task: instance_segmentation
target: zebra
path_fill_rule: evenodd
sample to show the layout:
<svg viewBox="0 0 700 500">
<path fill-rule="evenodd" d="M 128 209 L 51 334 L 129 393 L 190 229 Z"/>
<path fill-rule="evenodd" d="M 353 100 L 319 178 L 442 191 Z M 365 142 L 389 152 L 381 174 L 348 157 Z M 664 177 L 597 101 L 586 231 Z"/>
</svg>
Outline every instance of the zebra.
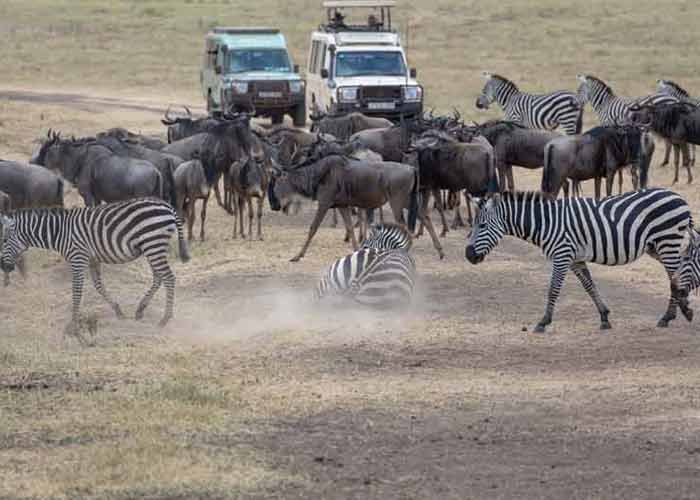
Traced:
<svg viewBox="0 0 700 500">
<path fill-rule="evenodd" d="M 368 237 L 363 243 L 362 247 L 351 254 L 336 260 L 324 273 L 314 291 L 314 302 L 329 296 L 348 298 L 362 305 L 380 308 L 395 307 L 410 303 L 415 287 L 415 262 L 408 252 L 412 244 L 411 234 L 403 225 L 385 223 L 373 226 Z"/>
<path fill-rule="evenodd" d="M 476 101 L 476 108 L 481 109 L 488 109 L 490 104 L 496 101 L 505 113 L 505 120 L 519 123 L 528 128 L 547 129 L 552 130 L 560 126 L 568 136 L 582 132 L 583 106 L 576 94 L 569 91 L 557 91 L 546 94 L 532 94 L 521 92 L 513 82 L 497 74 L 483 72 L 482 75 L 487 81 Z"/>
<path fill-rule="evenodd" d="M 534 332 L 542 333 L 551 322 L 554 309 L 568 270 L 572 270 L 597 307 L 601 320 L 600 329 L 609 329 L 608 308 L 602 300 L 586 264 L 588 262 L 606 265 L 624 265 L 636 260 L 646 253 L 662 263 L 670 280 L 680 265 L 681 247 L 686 229 L 692 226 L 692 218 L 687 202 L 675 193 L 662 189 L 650 189 L 605 198 L 599 201 L 589 198 L 570 198 L 553 200 L 540 193 L 520 192 L 495 194 L 479 201 L 480 209 L 465 249 L 465 257 L 472 264 L 480 264 L 504 235 L 515 236 L 539 246 L 547 258 L 552 261 L 552 273 L 545 313 Z M 675 319 L 677 306 L 689 322 L 693 315 L 686 299 L 678 297 L 673 287 L 667 310 L 658 323 L 658 327 L 667 327 L 670 321 Z"/>
<path fill-rule="evenodd" d="M 690 291 L 700 289 L 700 234 L 694 228 L 688 228 L 689 238 L 689 242 L 686 250 L 682 253 L 681 262 L 677 270 L 672 279 L 672 286 L 677 290 L 677 294 L 681 297 L 687 297 Z"/>
<path fill-rule="evenodd" d="M 686 102 L 695 106 L 700 106 L 700 99 L 696 97 L 691 97 L 685 89 L 676 83 L 670 80 L 658 79 L 656 83 L 656 89 L 658 93 L 669 95 L 677 99 L 682 102 Z M 695 165 L 695 144 L 690 145 L 690 161 L 691 165 Z M 668 164 L 670 155 L 670 150 L 668 147 L 663 161 L 661 165 L 664 166 Z"/>
<path fill-rule="evenodd" d="M 139 304 L 135 316 L 137 320 L 142 319 L 144 311 L 162 283 L 166 290 L 165 314 L 160 323 L 162 327 L 172 318 L 175 286 L 175 277 L 168 263 L 169 240 L 173 232 L 177 232 L 180 259 L 186 263 L 190 258 L 186 242 L 183 237 L 182 222 L 168 202 L 153 198 L 145 198 L 87 207 L 67 209 L 58 208 L 18 210 L 0 217 L 3 228 L 3 244 L 0 268 L 7 273 L 12 271 L 19 256 L 29 247 L 34 247 L 57 251 L 69 262 L 72 275 L 72 318 L 64 333 L 79 337 L 79 313 L 85 273 L 89 268 L 93 283 L 99 294 L 111 306 L 118 318 L 124 318 L 122 310 L 107 292 L 101 278 L 101 263 L 117 264 L 126 263 L 143 256 L 147 259 L 153 274 L 153 283 Z"/>
</svg>

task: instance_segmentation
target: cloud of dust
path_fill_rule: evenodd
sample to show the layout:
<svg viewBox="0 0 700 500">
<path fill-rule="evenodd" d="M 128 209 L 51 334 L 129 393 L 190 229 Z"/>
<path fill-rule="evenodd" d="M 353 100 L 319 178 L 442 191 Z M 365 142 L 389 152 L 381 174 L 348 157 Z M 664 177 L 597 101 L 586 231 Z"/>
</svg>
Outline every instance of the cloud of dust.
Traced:
<svg viewBox="0 0 700 500">
<path fill-rule="evenodd" d="M 251 346 L 277 338 L 294 339 L 320 335 L 335 341 L 355 341 L 367 339 L 377 339 L 377 335 L 400 334 L 408 330 L 411 322 L 420 318 L 422 314 L 422 308 L 417 306 L 421 295 L 418 290 L 412 304 L 406 307 L 388 310 L 381 310 L 365 307 L 348 300 L 328 298 L 318 303 L 313 302 L 311 289 L 284 288 L 277 284 L 267 283 L 261 286 L 247 289 L 243 295 L 235 294 L 227 303 L 219 298 L 216 303 L 194 304 L 184 304 L 182 298 L 176 306 L 176 316 L 168 334 L 197 343 L 212 343 L 228 341 L 244 341 Z"/>
</svg>

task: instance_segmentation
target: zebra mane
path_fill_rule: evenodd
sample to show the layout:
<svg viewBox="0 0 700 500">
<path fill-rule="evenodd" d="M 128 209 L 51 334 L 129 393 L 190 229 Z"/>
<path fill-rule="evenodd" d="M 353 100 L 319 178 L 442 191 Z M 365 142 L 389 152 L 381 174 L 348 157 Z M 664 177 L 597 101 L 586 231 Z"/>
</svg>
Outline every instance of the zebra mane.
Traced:
<svg viewBox="0 0 700 500">
<path fill-rule="evenodd" d="M 611 87 L 605 82 L 599 78 L 595 76 L 591 75 L 586 75 L 586 78 L 592 81 L 602 87 L 609 93 L 614 96 L 615 94 Z"/>
<path fill-rule="evenodd" d="M 400 232 L 404 238 L 409 242 L 405 250 L 409 250 L 412 246 L 413 242 L 413 236 L 411 231 L 403 224 L 398 223 L 394 222 L 385 222 L 383 223 L 376 224 L 371 227 L 371 237 L 375 238 L 380 237 L 382 233 L 387 232 Z"/>
<path fill-rule="evenodd" d="M 682 87 L 678 84 L 673 81 L 669 80 L 662 80 L 665 84 L 666 85 L 673 88 L 678 94 L 685 98 L 689 98 L 690 96 L 688 92 Z"/>
<path fill-rule="evenodd" d="M 506 191 L 500 194 L 503 199 L 519 203 L 533 202 L 538 203 L 555 201 L 548 195 L 539 191 Z"/>
<path fill-rule="evenodd" d="M 511 80 L 499 74 L 495 74 L 495 73 L 490 75 L 492 79 L 497 79 L 510 84 L 517 87 Z"/>
</svg>

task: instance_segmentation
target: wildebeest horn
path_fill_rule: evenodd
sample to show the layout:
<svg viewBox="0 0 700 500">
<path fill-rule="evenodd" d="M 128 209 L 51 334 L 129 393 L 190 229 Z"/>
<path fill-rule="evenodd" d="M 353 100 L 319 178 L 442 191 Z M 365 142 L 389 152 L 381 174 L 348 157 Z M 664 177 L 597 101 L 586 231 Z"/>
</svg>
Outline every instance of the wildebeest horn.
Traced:
<svg viewBox="0 0 700 500">
<path fill-rule="evenodd" d="M 461 115 L 455 106 L 453 109 L 453 117 L 456 122 L 459 122 L 461 119 Z"/>
<path fill-rule="evenodd" d="M 161 121 L 162 124 L 168 126 L 176 124 L 176 120 L 174 120 L 170 117 L 171 105 L 169 105 L 165 113 L 164 117 Z"/>
<path fill-rule="evenodd" d="M 187 107 L 189 106 L 183 106 L 189 118 L 190 117 L 191 119 L 192 114 L 189 108 Z"/>
</svg>

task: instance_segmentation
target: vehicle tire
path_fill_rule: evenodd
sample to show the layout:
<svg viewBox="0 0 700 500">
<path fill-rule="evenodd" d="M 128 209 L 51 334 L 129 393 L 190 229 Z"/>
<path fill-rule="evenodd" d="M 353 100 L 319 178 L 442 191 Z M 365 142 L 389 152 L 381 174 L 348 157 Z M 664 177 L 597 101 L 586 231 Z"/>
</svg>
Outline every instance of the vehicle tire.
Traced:
<svg viewBox="0 0 700 500">
<path fill-rule="evenodd" d="M 284 113 L 282 112 L 273 112 L 271 115 L 271 123 L 274 125 L 279 125 L 283 123 L 284 119 Z"/>
<path fill-rule="evenodd" d="M 293 125 L 296 127 L 303 128 L 306 124 L 306 105 L 305 101 L 300 102 L 293 110 L 292 118 L 293 120 Z"/>
</svg>

